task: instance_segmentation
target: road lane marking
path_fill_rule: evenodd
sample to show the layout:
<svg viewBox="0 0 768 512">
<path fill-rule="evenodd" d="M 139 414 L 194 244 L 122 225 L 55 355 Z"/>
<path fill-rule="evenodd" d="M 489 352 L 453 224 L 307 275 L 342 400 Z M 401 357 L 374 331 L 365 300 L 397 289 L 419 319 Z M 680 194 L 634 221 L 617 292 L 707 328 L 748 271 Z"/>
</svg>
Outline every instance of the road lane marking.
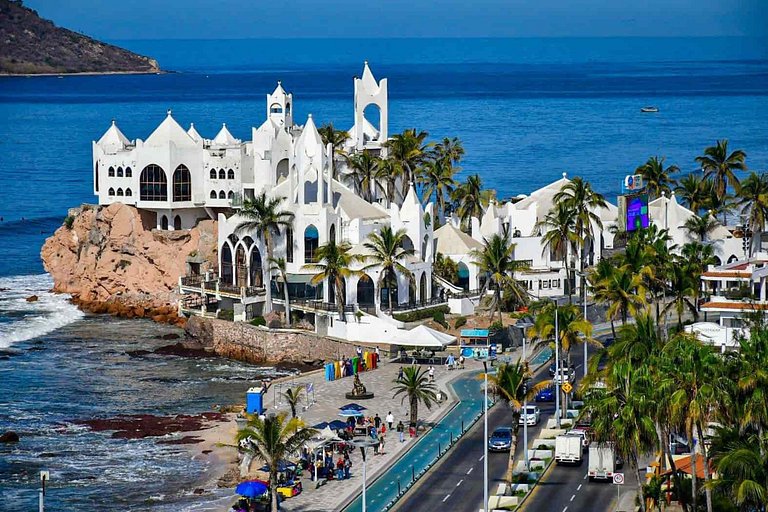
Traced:
<svg viewBox="0 0 768 512">
<path fill-rule="evenodd" d="M 583 478 L 585 481 L 587 479 L 588 475 L 589 474 L 585 474 Z"/>
<path fill-rule="evenodd" d="M 447 494 L 442 501 L 443 503 L 449 499 L 451 495 L 452 494 Z"/>
<path fill-rule="evenodd" d="M 579 484 L 578 488 L 577 489 L 578 492 L 582 487 L 583 484 Z"/>
<path fill-rule="evenodd" d="M 468 475 L 472 473 L 470 472 L 472 472 L 474 468 L 472 466 L 467 472 L 466 474 Z"/>
<path fill-rule="evenodd" d="M 568 508 L 568 506 L 566 506 L 563 510 L 562 512 L 566 512 Z"/>
<path fill-rule="evenodd" d="M 485 455 L 481 456 L 478 460 L 478 461 L 482 461 L 484 459 Z"/>
<path fill-rule="evenodd" d="M 456 485 L 456 487 L 460 486 L 463 481 L 463 479 L 461 479 Z"/>
<path fill-rule="evenodd" d="M 571 503 L 575 498 L 575 493 L 570 499 Z"/>
</svg>

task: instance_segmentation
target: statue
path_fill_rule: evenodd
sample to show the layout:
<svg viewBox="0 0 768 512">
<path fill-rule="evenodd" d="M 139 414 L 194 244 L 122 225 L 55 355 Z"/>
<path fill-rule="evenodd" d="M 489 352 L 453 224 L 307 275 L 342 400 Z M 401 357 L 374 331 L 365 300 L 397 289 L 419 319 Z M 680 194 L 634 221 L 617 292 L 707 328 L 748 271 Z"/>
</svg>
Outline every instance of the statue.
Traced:
<svg viewBox="0 0 768 512">
<path fill-rule="evenodd" d="M 359 374 L 355 374 L 353 381 L 353 390 L 345 395 L 349 399 L 354 399 L 358 400 L 363 399 L 370 399 L 374 397 L 374 393 L 368 392 L 366 388 L 362 383 L 360 379 Z"/>
</svg>

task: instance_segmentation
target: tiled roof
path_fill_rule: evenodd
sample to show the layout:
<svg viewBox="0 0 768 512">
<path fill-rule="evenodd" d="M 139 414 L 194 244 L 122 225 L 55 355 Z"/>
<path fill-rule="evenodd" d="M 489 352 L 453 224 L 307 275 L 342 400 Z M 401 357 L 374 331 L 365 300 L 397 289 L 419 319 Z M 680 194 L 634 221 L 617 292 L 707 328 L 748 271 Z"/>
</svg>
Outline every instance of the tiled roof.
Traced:
<svg viewBox="0 0 768 512">
<path fill-rule="evenodd" d="M 738 302 L 707 302 L 702 305 L 701 308 L 716 309 L 741 310 L 768 310 L 768 304 L 764 303 Z"/>
<path fill-rule="evenodd" d="M 744 277 L 748 278 L 751 277 L 751 272 L 746 271 L 707 271 L 702 274 L 703 277 L 707 277 L 736 278 Z"/>
</svg>

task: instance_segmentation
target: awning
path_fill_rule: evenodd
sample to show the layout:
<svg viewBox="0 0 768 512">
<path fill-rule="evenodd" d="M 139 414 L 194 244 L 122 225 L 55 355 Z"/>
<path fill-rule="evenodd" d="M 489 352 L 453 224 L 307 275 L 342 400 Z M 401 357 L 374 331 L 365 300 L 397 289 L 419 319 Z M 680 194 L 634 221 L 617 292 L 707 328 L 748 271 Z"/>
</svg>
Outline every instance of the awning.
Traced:
<svg viewBox="0 0 768 512">
<path fill-rule="evenodd" d="M 402 346 L 409 346 L 435 348 L 441 349 L 457 340 L 454 336 L 437 331 L 423 325 L 421 325 L 409 331 L 401 330 L 395 331 L 396 339 L 390 343 Z"/>
</svg>

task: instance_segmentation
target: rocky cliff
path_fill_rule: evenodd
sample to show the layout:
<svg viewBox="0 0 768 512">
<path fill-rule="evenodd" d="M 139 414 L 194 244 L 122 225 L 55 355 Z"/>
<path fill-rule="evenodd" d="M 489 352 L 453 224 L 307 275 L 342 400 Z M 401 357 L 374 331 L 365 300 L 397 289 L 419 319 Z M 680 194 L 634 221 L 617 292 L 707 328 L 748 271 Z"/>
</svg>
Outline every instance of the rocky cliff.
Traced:
<svg viewBox="0 0 768 512">
<path fill-rule="evenodd" d="M 178 278 L 185 274 L 187 258 L 192 257 L 199 261 L 216 261 L 216 222 L 211 220 L 202 220 L 192 230 L 164 231 L 153 229 L 153 222 L 132 206 L 116 203 L 106 207 L 86 206 L 70 211 L 70 215 L 62 226 L 43 245 L 41 255 L 45 269 L 53 276 L 54 291 L 72 294 L 74 302 L 86 310 L 129 317 L 151 317 L 155 320 L 182 323 L 176 316 Z"/>
<path fill-rule="evenodd" d="M 161 71 L 155 60 L 54 25 L 51 21 L 41 18 L 34 10 L 24 7 L 20 0 L 0 0 L 0 73 L 15 74 L 70 73 L 108 73 L 112 72 L 135 73 L 152 73 Z"/>
</svg>

